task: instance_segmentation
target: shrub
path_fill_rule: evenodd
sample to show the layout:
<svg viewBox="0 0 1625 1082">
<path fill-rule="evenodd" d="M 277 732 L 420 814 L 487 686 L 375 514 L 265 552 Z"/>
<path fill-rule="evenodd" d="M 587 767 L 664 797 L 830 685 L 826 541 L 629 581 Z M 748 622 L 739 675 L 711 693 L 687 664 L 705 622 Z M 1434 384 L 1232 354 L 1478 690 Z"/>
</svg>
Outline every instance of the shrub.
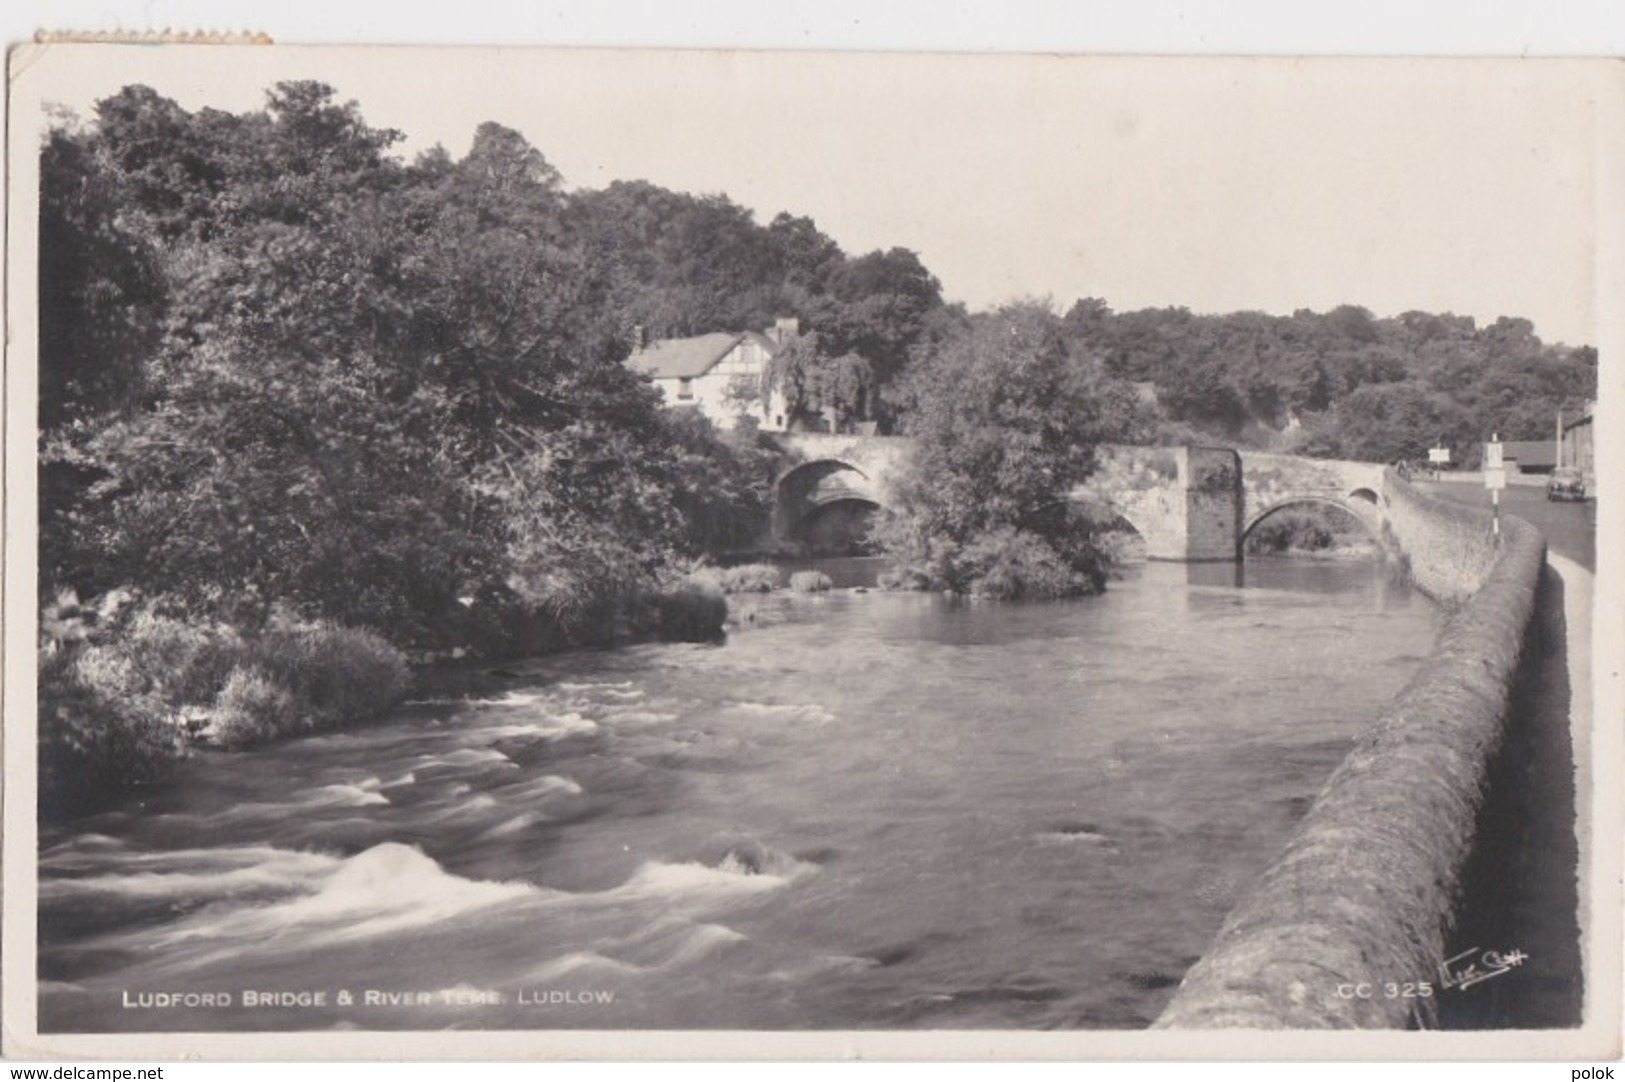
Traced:
<svg viewBox="0 0 1625 1082">
<path fill-rule="evenodd" d="M 769 592 L 780 586 L 781 576 L 779 568 L 769 564 L 748 564 L 724 569 L 720 572 L 720 584 L 723 592 L 729 594 L 756 592 Z"/>
<path fill-rule="evenodd" d="M 242 651 L 242 641 L 233 630 L 221 627 L 193 625 L 145 610 L 136 616 L 119 639 L 119 650 L 166 701 L 176 707 L 211 702 L 224 684 Z"/>
<path fill-rule="evenodd" d="M 656 595 L 655 601 L 657 632 L 666 641 L 700 642 L 713 641 L 720 637 L 728 614 L 727 602 L 723 593 L 713 584 L 693 577 L 679 582 Z"/>
<path fill-rule="evenodd" d="M 1043 539 L 1031 533 L 1008 527 L 1002 527 L 977 537 L 960 552 L 956 577 L 968 582 L 967 594 L 998 599 L 1022 599 L 1057 598 L 1098 591 L 1101 585 L 1070 565 Z"/>
<path fill-rule="evenodd" d="M 261 671 L 251 666 L 239 666 L 232 671 L 216 700 L 208 734 L 215 743 L 227 748 L 243 748 L 314 727 L 314 718 L 304 710 L 291 692 Z"/>
<path fill-rule="evenodd" d="M 158 781 L 168 766 L 186 753 L 185 735 L 169 711 L 128 657 L 109 646 L 62 647 L 54 644 L 41 652 L 38 701 L 39 767 L 38 803 L 41 816 L 49 818 L 93 809 L 104 804 L 130 786 Z"/>
<path fill-rule="evenodd" d="M 890 591 L 922 591 L 931 589 L 931 582 L 928 576 L 916 570 L 905 568 L 895 568 L 883 571 L 877 577 L 877 585 L 880 589 Z"/>
<path fill-rule="evenodd" d="M 790 576 L 789 585 L 791 590 L 800 593 L 812 593 L 829 591 L 833 586 L 833 582 L 829 576 L 823 572 L 812 570 L 797 571 Z"/>
<path fill-rule="evenodd" d="M 309 713 L 312 728 L 326 728 L 345 723 L 370 720 L 382 715 L 398 702 L 409 686 L 409 674 L 404 655 L 376 634 L 367 630 L 318 624 L 269 631 L 248 643 L 242 664 L 259 670 L 265 677 L 288 691 Z"/>
<path fill-rule="evenodd" d="M 1114 569 L 1124 564 L 1145 560 L 1146 555 L 1146 544 L 1144 538 L 1125 524 L 1122 529 L 1110 528 L 1099 530 L 1094 539 L 1106 569 Z"/>
</svg>

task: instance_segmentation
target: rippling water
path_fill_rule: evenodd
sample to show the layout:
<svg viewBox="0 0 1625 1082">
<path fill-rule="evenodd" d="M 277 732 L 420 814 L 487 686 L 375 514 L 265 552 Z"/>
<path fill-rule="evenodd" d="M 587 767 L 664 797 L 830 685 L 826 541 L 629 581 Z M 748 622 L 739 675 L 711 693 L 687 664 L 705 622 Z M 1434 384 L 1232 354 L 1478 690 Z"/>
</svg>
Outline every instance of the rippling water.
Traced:
<svg viewBox="0 0 1625 1082">
<path fill-rule="evenodd" d="M 1439 615 L 1366 563 L 1251 562 L 1246 589 L 1175 564 L 1134 568 L 1103 597 L 1043 605 L 956 603 L 934 596 L 847 592 L 757 600 L 724 646 L 657 645 L 556 657 L 515 666 L 511 689 L 484 701 L 412 703 L 386 723 L 240 755 L 201 755 L 169 786 L 117 811 L 46 831 L 39 861 L 42 1031 L 376 1028 L 976 1028 L 1143 1027 L 1156 1015 L 1249 879 L 1267 864 L 1352 741 L 1405 682 L 1432 644 Z"/>
</svg>

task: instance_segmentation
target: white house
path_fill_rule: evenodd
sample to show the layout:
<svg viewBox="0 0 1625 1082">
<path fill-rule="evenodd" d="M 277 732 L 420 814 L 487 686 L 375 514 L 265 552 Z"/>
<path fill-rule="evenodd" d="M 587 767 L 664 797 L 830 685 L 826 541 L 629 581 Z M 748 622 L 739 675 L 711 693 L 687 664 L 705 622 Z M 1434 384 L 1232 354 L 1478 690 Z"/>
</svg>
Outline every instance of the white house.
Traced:
<svg viewBox="0 0 1625 1082">
<path fill-rule="evenodd" d="M 760 392 L 762 377 L 768 363 L 783 344 L 799 332 L 797 319 L 781 319 L 765 331 L 723 332 L 636 345 L 627 363 L 650 378 L 663 393 L 667 406 L 693 406 L 720 427 L 729 429 L 741 416 L 753 415 L 762 431 L 786 431 L 789 414 L 784 396 L 776 389 L 763 401 Z"/>
</svg>

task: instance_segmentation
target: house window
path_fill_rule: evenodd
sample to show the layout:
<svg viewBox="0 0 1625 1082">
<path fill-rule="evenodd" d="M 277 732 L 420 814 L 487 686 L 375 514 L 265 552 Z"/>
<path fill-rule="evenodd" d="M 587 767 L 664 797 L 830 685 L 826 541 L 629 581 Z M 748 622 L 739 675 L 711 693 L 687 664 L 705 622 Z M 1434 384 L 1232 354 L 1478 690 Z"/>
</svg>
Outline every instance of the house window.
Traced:
<svg viewBox="0 0 1625 1082">
<path fill-rule="evenodd" d="M 692 378 L 679 378 L 678 382 L 677 395 L 678 400 L 692 400 L 693 396 L 692 383 Z"/>
</svg>

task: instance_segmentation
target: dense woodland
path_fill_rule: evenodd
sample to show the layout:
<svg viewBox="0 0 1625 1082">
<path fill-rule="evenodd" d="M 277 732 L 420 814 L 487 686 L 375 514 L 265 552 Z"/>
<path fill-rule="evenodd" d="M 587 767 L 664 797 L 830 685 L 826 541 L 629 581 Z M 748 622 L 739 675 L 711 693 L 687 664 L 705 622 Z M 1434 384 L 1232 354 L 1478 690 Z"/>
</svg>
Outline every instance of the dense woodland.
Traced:
<svg viewBox="0 0 1625 1082">
<path fill-rule="evenodd" d="M 55 126 L 41 150 L 40 387 L 42 739 L 66 775 L 96 761 L 111 778 L 175 755 L 190 724 L 229 743 L 366 714 L 365 693 L 332 689 L 374 684 L 383 703 L 403 687 L 402 652 L 494 656 L 639 633 L 689 634 L 719 624 L 717 599 L 696 597 L 689 571 L 751 544 L 765 522 L 775 461 L 752 430 L 721 432 L 692 412 L 668 410 L 625 362 L 634 326 L 655 338 L 758 327 L 795 315 L 804 332 L 767 373 L 801 415 L 870 421 L 917 439 L 916 464 L 876 535 L 905 582 L 1008 597 L 1084 592 L 1100 587 L 1100 554 L 1060 495 L 1089 470 L 1096 441 L 1225 441 L 1330 456 L 1393 461 L 1442 441 L 1469 463 L 1490 430 L 1512 439 L 1548 436 L 1556 412 L 1595 395 L 1595 351 L 1542 344 L 1528 322 L 1410 313 L 1387 320 L 1350 306 L 1324 314 L 1199 316 L 1178 308 L 1114 314 L 1102 300 L 1080 300 L 1064 313 L 1032 300 L 977 314 L 945 302 L 937 278 L 903 247 L 849 256 L 809 218 L 781 212 L 765 224 L 723 195 L 686 195 L 637 180 L 577 191 L 516 131 L 487 122 L 462 158 L 437 148 L 408 162 L 393 152 L 402 134 L 376 128 L 320 83 L 279 83 L 256 112 L 191 111 L 136 85 Z M 311 675 L 321 664 L 351 665 L 355 672 Z"/>
</svg>

